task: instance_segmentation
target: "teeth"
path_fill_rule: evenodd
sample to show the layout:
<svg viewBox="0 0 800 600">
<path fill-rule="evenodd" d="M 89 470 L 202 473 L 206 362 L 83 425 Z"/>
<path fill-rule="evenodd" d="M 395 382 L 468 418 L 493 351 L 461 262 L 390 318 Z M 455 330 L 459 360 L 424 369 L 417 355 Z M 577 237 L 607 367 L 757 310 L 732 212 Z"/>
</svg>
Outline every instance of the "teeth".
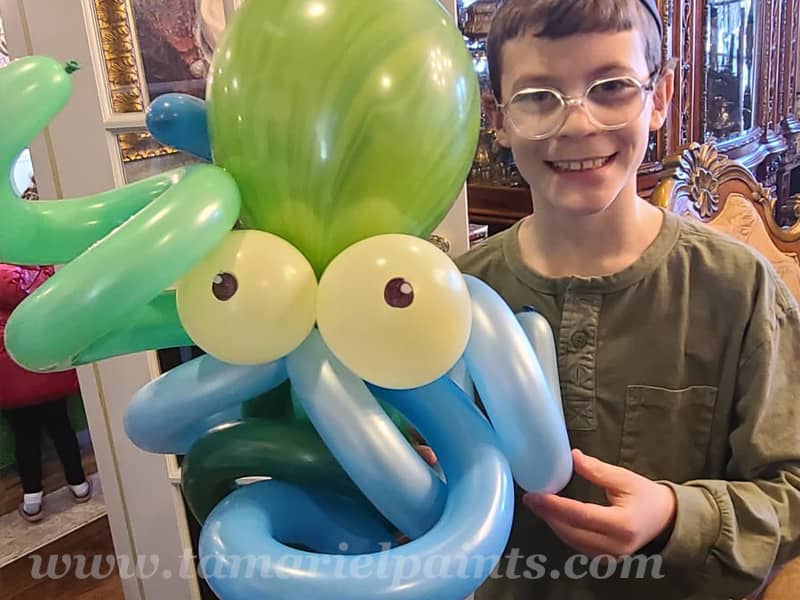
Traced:
<svg viewBox="0 0 800 600">
<path fill-rule="evenodd" d="M 555 161 L 551 163 L 555 169 L 561 171 L 574 172 L 597 169 L 603 167 L 611 160 L 612 156 L 580 161 Z"/>
</svg>

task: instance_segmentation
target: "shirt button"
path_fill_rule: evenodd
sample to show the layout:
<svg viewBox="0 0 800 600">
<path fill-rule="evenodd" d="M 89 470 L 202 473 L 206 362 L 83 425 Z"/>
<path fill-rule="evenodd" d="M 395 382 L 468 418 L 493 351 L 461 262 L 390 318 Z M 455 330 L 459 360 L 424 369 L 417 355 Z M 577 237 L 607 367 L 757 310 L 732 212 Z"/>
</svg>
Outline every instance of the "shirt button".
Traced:
<svg viewBox="0 0 800 600">
<path fill-rule="evenodd" d="M 580 331 L 573 333 L 570 339 L 573 346 L 578 350 L 582 350 L 588 343 L 589 339 L 587 333 L 583 331 Z"/>
</svg>

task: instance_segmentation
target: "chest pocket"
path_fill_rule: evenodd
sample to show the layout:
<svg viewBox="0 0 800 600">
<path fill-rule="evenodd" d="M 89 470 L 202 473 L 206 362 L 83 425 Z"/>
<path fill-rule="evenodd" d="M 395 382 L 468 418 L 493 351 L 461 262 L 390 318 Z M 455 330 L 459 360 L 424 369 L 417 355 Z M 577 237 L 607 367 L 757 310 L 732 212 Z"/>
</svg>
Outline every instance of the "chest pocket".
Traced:
<svg viewBox="0 0 800 600">
<path fill-rule="evenodd" d="M 661 479 L 679 483 L 703 477 L 705 471 L 717 392 L 717 388 L 709 386 L 695 386 L 678 390 L 636 385 L 627 387 L 625 401 L 625 414 L 621 442 L 620 465 L 652 479 Z"/>
</svg>

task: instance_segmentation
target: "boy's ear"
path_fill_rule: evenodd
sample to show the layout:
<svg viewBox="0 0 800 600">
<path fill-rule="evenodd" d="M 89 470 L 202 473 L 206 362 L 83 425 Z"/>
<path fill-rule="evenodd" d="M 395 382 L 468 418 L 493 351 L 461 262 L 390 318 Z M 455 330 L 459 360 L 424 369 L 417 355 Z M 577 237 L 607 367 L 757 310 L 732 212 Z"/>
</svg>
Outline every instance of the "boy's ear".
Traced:
<svg viewBox="0 0 800 600">
<path fill-rule="evenodd" d="M 675 71 L 673 66 L 669 66 L 664 71 L 657 83 L 653 93 L 654 108 L 651 116 L 650 131 L 658 131 L 664 124 L 669 113 L 669 109 L 674 95 L 674 91 Z"/>
<path fill-rule="evenodd" d="M 498 108 L 497 103 L 493 94 L 486 94 L 482 99 L 484 113 L 487 115 L 492 128 L 495 130 L 495 138 L 497 143 L 502 146 L 508 148 L 510 147 L 510 142 L 508 134 L 504 126 L 504 117 L 502 111 Z"/>
</svg>

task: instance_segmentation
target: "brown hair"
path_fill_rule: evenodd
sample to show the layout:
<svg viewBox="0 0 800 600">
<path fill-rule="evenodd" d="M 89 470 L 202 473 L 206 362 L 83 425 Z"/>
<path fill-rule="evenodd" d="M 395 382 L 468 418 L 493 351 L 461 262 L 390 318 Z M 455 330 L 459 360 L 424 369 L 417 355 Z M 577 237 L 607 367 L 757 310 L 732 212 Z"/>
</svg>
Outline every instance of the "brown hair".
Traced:
<svg viewBox="0 0 800 600">
<path fill-rule="evenodd" d="M 636 30 L 642 33 L 645 44 L 646 60 L 651 73 L 659 71 L 662 65 L 661 35 L 657 24 L 641 0 L 506 0 L 496 13 L 492 23 L 487 42 L 487 57 L 492 88 L 496 101 L 501 101 L 502 57 L 503 46 L 509 40 L 517 38 L 527 33 L 546 38 L 556 39 L 579 33 L 619 32 Z"/>
</svg>

